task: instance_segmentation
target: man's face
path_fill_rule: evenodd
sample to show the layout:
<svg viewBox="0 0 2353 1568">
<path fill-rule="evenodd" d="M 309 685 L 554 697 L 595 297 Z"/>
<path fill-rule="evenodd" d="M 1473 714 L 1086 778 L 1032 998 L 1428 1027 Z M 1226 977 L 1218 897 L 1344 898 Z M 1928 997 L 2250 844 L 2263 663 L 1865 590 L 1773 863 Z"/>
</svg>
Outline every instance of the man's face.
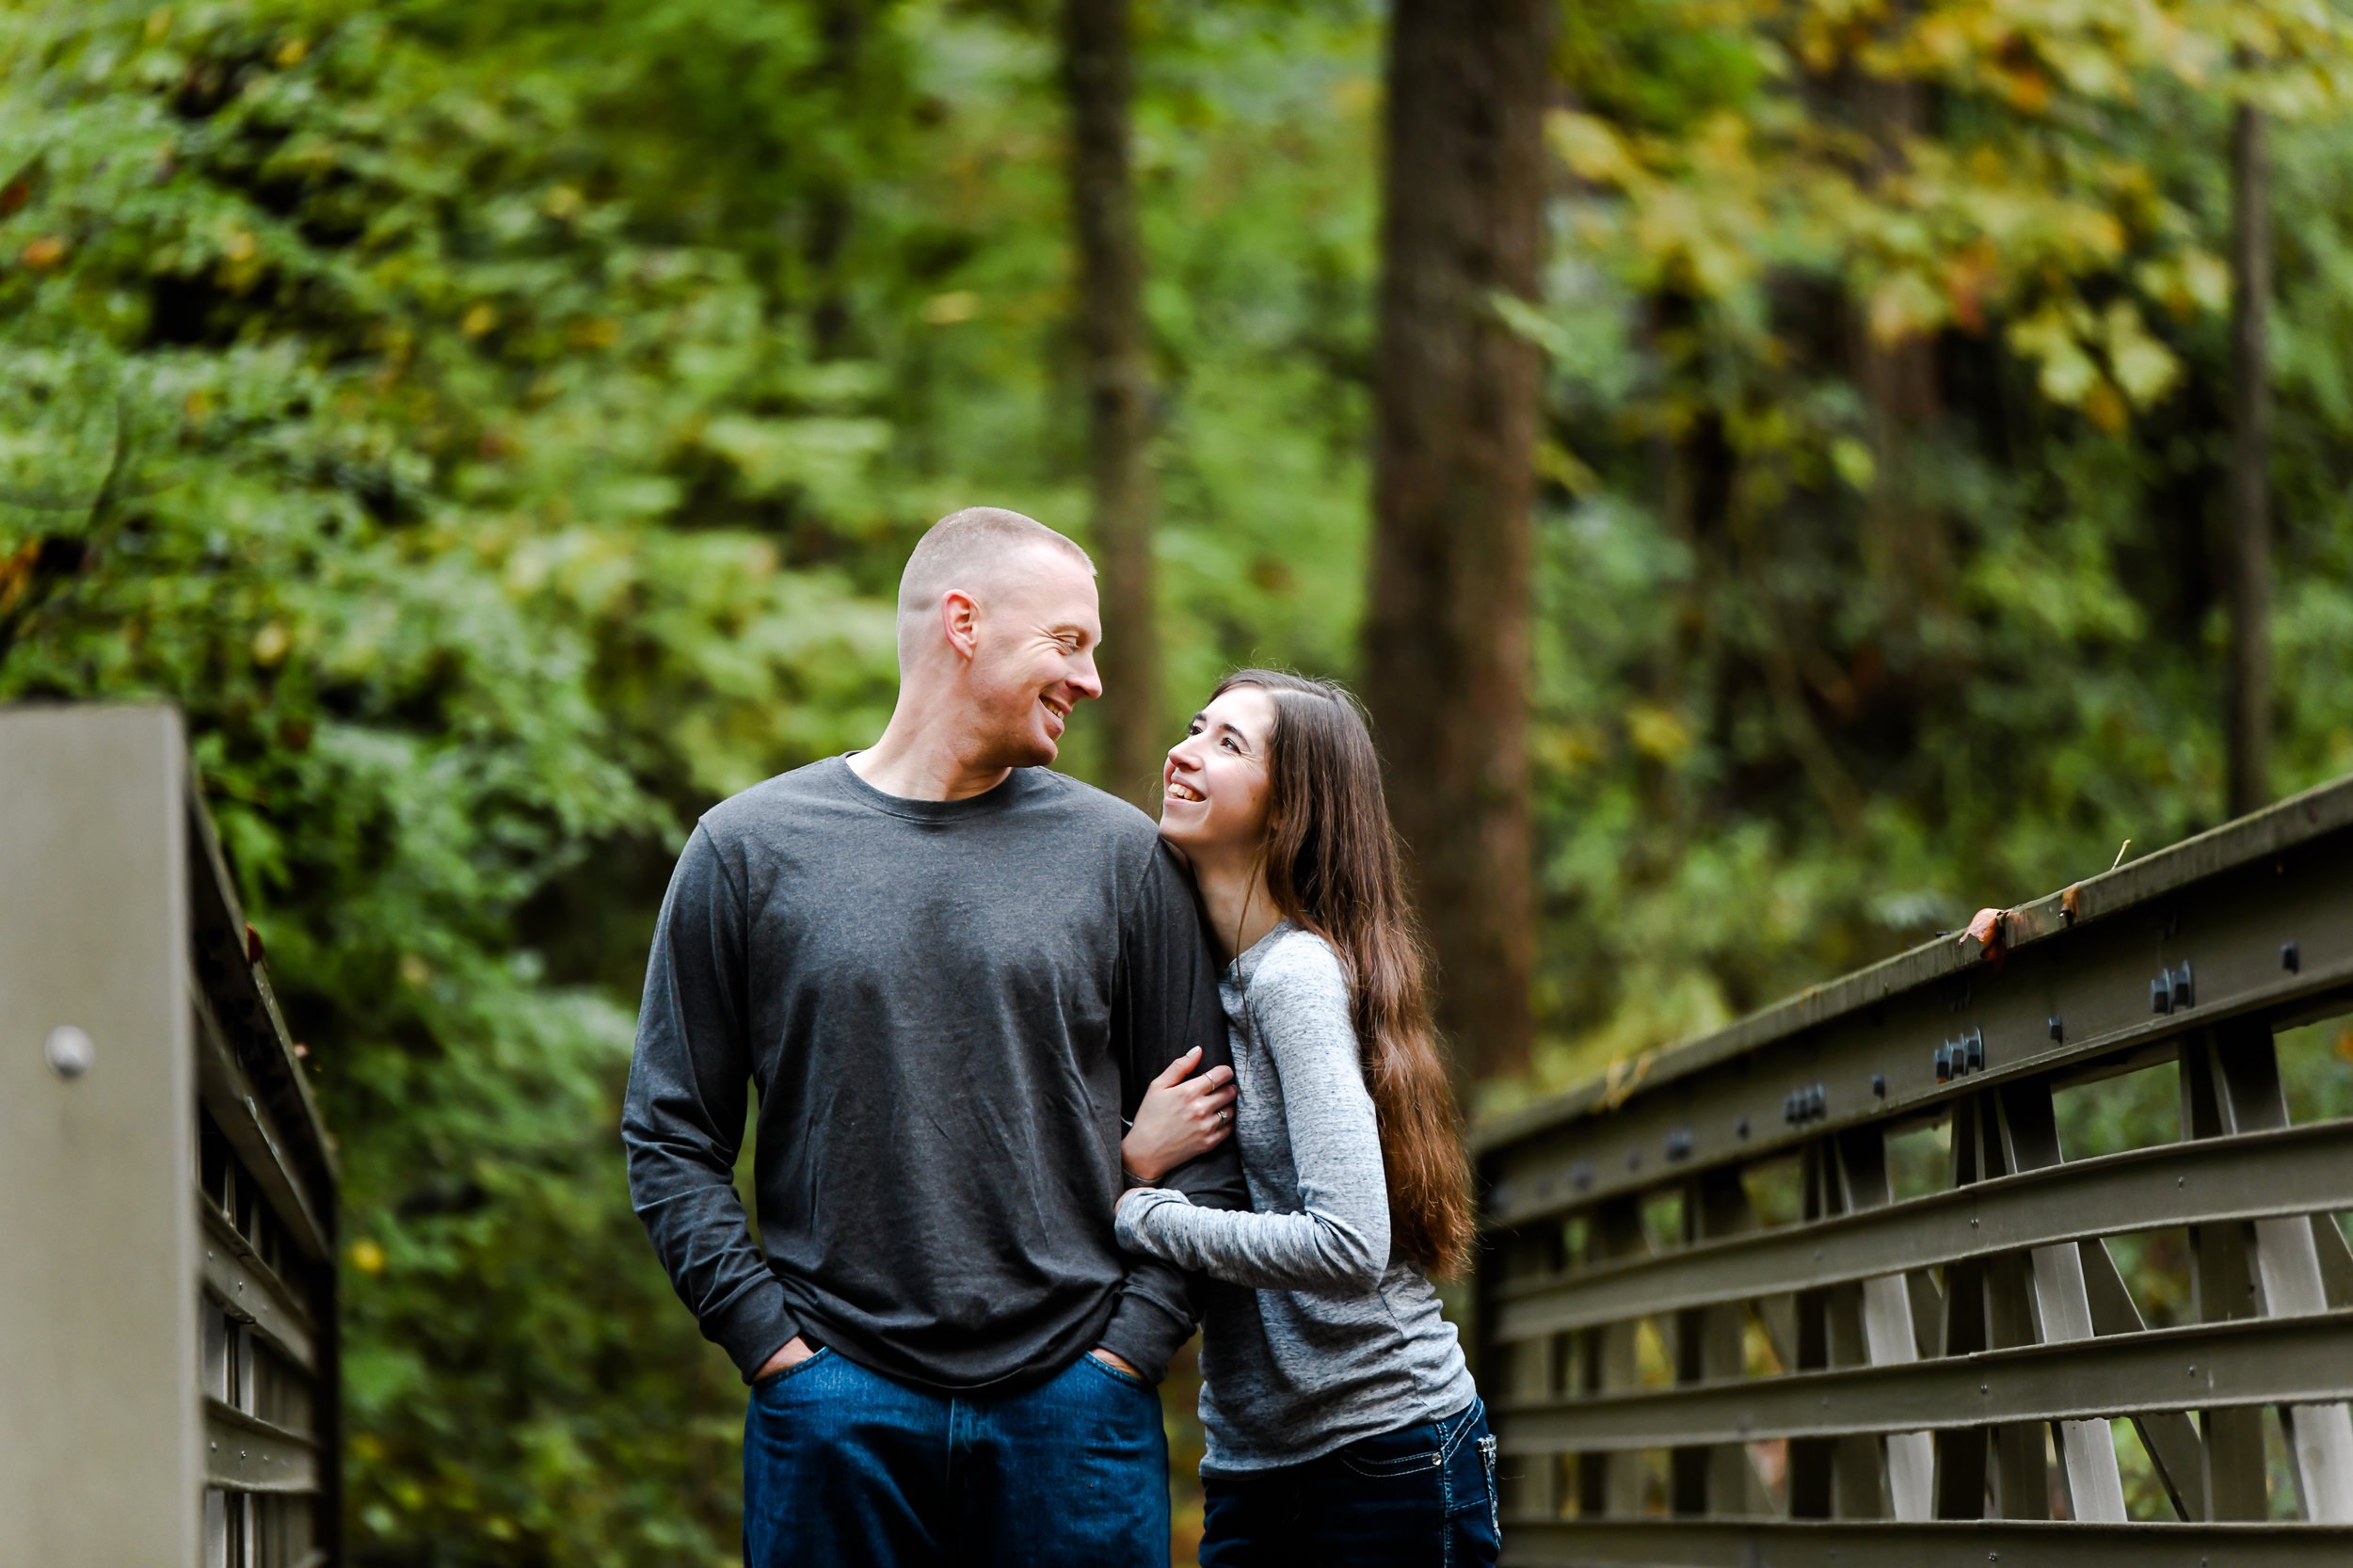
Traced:
<svg viewBox="0 0 2353 1568">
<path fill-rule="evenodd" d="M 1102 695 L 1094 654 L 1102 635 L 1095 580 L 1086 564 L 1064 551 L 1037 548 L 1026 552 L 1003 574 L 980 605 L 967 681 L 994 765 L 1014 767 L 1052 763 L 1070 713 L 1078 703 Z"/>
</svg>

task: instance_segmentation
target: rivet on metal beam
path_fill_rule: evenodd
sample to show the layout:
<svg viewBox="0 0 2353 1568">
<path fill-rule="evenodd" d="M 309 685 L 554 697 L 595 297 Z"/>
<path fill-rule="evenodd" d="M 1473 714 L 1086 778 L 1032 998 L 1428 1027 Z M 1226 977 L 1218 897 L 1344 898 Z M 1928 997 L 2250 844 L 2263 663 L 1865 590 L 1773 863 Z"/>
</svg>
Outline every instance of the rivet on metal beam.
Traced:
<svg viewBox="0 0 2353 1568">
<path fill-rule="evenodd" d="M 86 1074 L 94 1064 L 94 1044 L 88 1034 L 79 1027 L 68 1024 L 58 1026 L 50 1031 L 44 1041 L 43 1053 L 48 1065 L 58 1078 L 69 1081 Z"/>
<path fill-rule="evenodd" d="M 1888 1095 L 1884 1074 L 1873 1074 L 1871 1083 L 1872 1091 L 1875 1097 L 1883 1098 Z"/>
<path fill-rule="evenodd" d="M 2161 971 L 2150 984 L 2150 996 L 2152 1012 L 2155 1015 L 2166 1015 L 2171 1011 L 2171 992 L 2169 973 Z"/>
<path fill-rule="evenodd" d="M 2300 972 L 2300 954 L 2298 944 L 2292 940 L 2282 944 L 2280 952 L 2281 966 L 2284 970 L 2291 973 Z"/>
<path fill-rule="evenodd" d="M 2061 1017 L 2056 1015 L 2049 1017 L 2047 1021 L 2048 1037 L 2053 1043 L 2062 1042 L 2064 1038 L 2064 1031 Z"/>
<path fill-rule="evenodd" d="M 2175 1009 L 2185 1010 L 2194 1005 L 2194 988 L 2191 966 L 2186 959 L 2178 968 L 2169 972 L 2172 1005 Z"/>
</svg>

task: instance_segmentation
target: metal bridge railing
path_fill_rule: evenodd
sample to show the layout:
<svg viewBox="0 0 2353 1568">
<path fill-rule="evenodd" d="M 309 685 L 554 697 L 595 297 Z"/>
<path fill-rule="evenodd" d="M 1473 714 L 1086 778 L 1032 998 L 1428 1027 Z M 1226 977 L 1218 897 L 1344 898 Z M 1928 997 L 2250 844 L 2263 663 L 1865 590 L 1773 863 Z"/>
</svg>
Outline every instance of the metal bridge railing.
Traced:
<svg viewBox="0 0 2353 1568">
<path fill-rule="evenodd" d="M 2339 1216 L 2353 1208 L 2353 1032 L 2301 1029 L 2353 1009 L 2353 779 L 2315 791 L 2007 914 L 1990 942 L 1943 939 L 1843 979 L 1484 1131 L 1476 1144 L 1488 1242 L 1477 1298 L 1481 1365 L 1505 1458 L 1505 1561 L 1516 1563 L 1943 1568 L 1994 1563 L 2238 1568 L 2353 1562 L 2353 1257 Z"/>
<path fill-rule="evenodd" d="M 203 808 L 191 787 L 178 716 L 167 709 L 54 709 L 0 711 L 0 1561 L 73 1567 L 148 1563 L 181 1568 L 314 1568 L 339 1559 L 334 1160 Z"/>
</svg>

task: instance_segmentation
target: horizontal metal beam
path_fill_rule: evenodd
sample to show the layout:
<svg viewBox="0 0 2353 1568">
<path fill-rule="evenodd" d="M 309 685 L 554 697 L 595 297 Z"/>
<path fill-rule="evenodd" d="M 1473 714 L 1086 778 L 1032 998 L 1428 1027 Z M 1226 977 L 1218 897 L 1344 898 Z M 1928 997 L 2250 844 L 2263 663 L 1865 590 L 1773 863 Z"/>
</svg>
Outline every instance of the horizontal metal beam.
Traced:
<svg viewBox="0 0 2353 1568">
<path fill-rule="evenodd" d="M 319 1491 L 319 1457 L 310 1440 L 208 1397 L 203 1411 L 205 1483 L 227 1491 L 303 1494 Z"/>
<path fill-rule="evenodd" d="M 241 1041 L 261 1079 L 264 1102 L 272 1106 L 300 1143 L 301 1163 L 330 1187 L 339 1181 L 335 1151 L 308 1080 L 299 1064 L 264 964 L 250 950 L 248 925 L 216 830 L 192 774 L 187 783 L 186 812 L 189 823 L 190 895 L 194 964 L 224 1025 L 244 1024 Z"/>
<path fill-rule="evenodd" d="M 1827 988 L 1848 999 L 1838 1008 L 1793 1004 L 1785 1028 L 1757 1033 L 1742 1027 L 1640 1063 L 1548 1114 L 1482 1133 L 1480 1162 L 1489 1226 L 1513 1229 L 1708 1168 L 1793 1151 L 1822 1131 L 1936 1115 L 1955 1097 L 2021 1078 L 2098 1070 L 2120 1058 L 2167 1050 L 2174 1037 L 2233 1017 L 2310 1012 L 2321 998 L 2353 995 L 2353 831 L 2334 831 L 2254 862 L 2215 868 L 2196 884 L 2007 952 L 1998 963 L 1962 959 L 1943 943 L 1936 964 L 1884 966 Z M 2183 980 L 2162 1014 L 2153 1010 L 2152 984 L 2160 974 Z M 1939 1069 L 1939 1051 L 1951 1042 L 1967 1041 L 1962 1070 Z M 2333 808 L 2353 805 L 2353 780 L 2329 797 Z M 1854 983 L 1876 975 L 1887 985 L 1857 991 Z"/>
<path fill-rule="evenodd" d="M 2008 1176 L 1809 1224 L 1788 1226 L 1659 1254 L 1625 1264 L 1497 1288 L 1492 1338 L 1507 1342 L 1647 1315 L 1923 1269 L 2001 1253 L 2148 1229 L 2353 1208 L 2353 1122 L 2330 1122 L 2140 1149 Z"/>
<path fill-rule="evenodd" d="M 198 1096 L 236 1152 L 242 1167 L 252 1176 L 296 1244 L 314 1261 L 328 1262 L 329 1255 L 321 1210 L 289 1156 L 288 1146 L 270 1110 L 260 1100 L 205 994 L 191 986 L 191 1004 L 197 1016 Z"/>
<path fill-rule="evenodd" d="M 1984 1426 L 2008 1422 L 2084 1419 L 2243 1405 L 2310 1404 L 2353 1400 L 2353 1310 L 2170 1329 L 1883 1366 L 1720 1382 L 1655 1392 L 1569 1400 L 1493 1400 L 1501 1448 L 1511 1453 L 1581 1452 L 1737 1443 L 1773 1437 L 1830 1437 Z"/>
<path fill-rule="evenodd" d="M 1504 1568 L 2341 1568 L 2353 1559 L 2353 1528 L 2292 1524 L 2165 1524 L 2108 1525 L 1970 1520 L 1906 1523 L 1758 1520 L 1548 1519 L 1507 1516 L 1502 1522 Z"/>
<path fill-rule="evenodd" d="M 284 1281 L 263 1261 L 201 1192 L 196 1195 L 201 1225 L 201 1277 L 208 1291 L 236 1320 L 248 1323 L 291 1362 L 306 1371 L 315 1370 L 315 1353 L 310 1318 Z"/>
</svg>

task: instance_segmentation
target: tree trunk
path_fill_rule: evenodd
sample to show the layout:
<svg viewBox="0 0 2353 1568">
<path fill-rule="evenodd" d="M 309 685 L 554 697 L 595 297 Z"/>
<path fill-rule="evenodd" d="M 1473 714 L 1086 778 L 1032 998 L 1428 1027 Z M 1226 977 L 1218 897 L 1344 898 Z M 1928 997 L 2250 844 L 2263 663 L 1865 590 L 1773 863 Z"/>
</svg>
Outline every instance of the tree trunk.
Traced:
<svg viewBox="0 0 2353 1568">
<path fill-rule="evenodd" d="M 1529 1063 L 1536 916 L 1527 734 L 1532 541 L 1529 518 L 1541 364 L 1535 348 L 1503 325 L 1491 301 L 1499 292 L 1532 300 L 1538 296 L 1545 161 L 1542 137 L 1554 8 L 1543 0 L 1398 0 L 1388 47 L 1385 208 L 1376 392 L 1375 515 L 1367 627 L 1367 696 L 1377 720 L 1395 820 L 1407 843 L 1440 970 L 1439 1027 L 1453 1044 L 1459 1072 L 1481 1077 L 1523 1072 Z"/>
<path fill-rule="evenodd" d="M 1063 78 L 1071 114 L 1070 190 L 1080 259 L 1080 328 L 1088 405 L 1093 538 L 1098 553 L 1106 635 L 1101 656 L 1109 735 L 1109 776 L 1115 791 L 1147 808 L 1157 798 L 1161 755 L 1174 737 L 1164 731 L 1153 564 L 1155 488 L 1147 459 L 1152 394 L 1148 337 L 1142 304 L 1143 264 L 1129 154 L 1131 80 L 1128 0 L 1064 0 Z"/>
<path fill-rule="evenodd" d="M 2255 809 L 2270 801 L 2271 673 L 2269 636 L 2270 538 L 2268 475 L 2270 408 L 2267 366 L 2267 317 L 2271 282 L 2271 242 L 2265 123 L 2256 109 L 2243 104 L 2236 111 L 2233 129 L 2233 451 L 2227 551 L 2231 620 L 2231 659 L 2227 708 L 2229 738 L 2229 809 L 2233 816 Z"/>
<path fill-rule="evenodd" d="M 815 295 L 809 312 L 812 357 L 826 361 L 841 356 L 849 324 L 849 305 L 840 263 L 853 217 L 851 174 L 836 166 L 813 192 L 804 259 Z M 820 10 L 821 50 L 812 90 L 819 90 L 823 84 L 855 81 L 865 36 L 866 13 L 859 0 L 829 0 Z"/>
</svg>

